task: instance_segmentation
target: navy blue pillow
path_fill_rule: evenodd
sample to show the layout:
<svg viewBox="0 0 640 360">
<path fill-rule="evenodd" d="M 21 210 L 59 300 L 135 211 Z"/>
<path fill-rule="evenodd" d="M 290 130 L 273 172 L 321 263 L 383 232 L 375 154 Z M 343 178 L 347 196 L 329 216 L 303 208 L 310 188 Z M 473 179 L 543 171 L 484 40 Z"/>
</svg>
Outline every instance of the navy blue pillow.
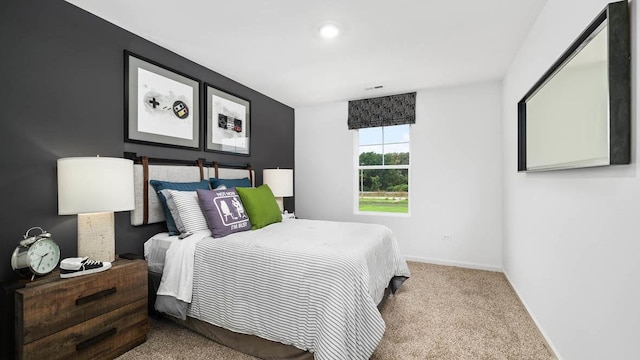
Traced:
<svg viewBox="0 0 640 360">
<path fill-rule="evenodd" d="M 173 182 L 154 180 L 149 180 L 149 182 L 153 187 L 157 194 L 164 210 L 168 231 L 170 235 L 176 235 L 180 234 L 175 222 L 167 205 L 165 196 L 161 192 L 161 190 L 168 189 L 168 190 L 189 191 L 195 191 L 198 189 L 210 189 L 208 180 L 204 180 L 197 182 Z"/>
<path fill-rule="evenodd" d="M 228 179 L 214 178 L 210 178 L 211 188 L 214 189 L 221 185 L 225 185 L 227 188 L 244 187 L 252 187 L 250 179 L 247 177 L 239 179 Z"/>
</svg>

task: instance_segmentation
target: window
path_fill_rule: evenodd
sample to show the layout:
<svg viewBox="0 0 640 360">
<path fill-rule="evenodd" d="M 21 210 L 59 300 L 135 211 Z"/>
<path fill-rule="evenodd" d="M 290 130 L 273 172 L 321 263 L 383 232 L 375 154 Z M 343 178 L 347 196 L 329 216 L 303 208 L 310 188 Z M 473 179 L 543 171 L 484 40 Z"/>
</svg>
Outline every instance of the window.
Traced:
<svg viewBox="0 0 640 360">
<path fill-rule="evenodd" d="M 410 124 L 402 125 L 362 128 L 358 130 L 358 190 L 357 208 L 359 212 L 398 213 L 409 213 L 410 132 Z"/>
</svg>

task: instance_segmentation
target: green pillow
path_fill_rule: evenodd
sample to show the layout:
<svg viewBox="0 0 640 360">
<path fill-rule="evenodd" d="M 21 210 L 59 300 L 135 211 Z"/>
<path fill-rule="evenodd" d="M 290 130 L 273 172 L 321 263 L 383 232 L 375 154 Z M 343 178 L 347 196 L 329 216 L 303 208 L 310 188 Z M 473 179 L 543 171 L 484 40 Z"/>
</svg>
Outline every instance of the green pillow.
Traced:
<svg viewBox="0 0 640 360">
<path fill-rule="evenodd" d="M 240 196 L 245 210 L 249 217 L 253 230 L 261 228 L 273 223 L 280 222 L 282 221 L 281 213 L 278 205 L 270 188 L 265 184 L 261 185 L 261 186 L 254 188 L 237 187 L 236 190 Z"/>
</svg>

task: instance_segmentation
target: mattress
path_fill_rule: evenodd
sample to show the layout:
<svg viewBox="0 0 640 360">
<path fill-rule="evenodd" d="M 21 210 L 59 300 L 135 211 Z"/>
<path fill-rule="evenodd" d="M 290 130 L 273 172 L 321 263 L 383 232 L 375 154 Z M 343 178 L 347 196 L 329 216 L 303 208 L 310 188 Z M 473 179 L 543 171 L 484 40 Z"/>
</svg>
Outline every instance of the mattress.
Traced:
<svg viewBox="0 0 640 360">
<path fill-rule="evenodd" d="M 144 255 L 148 265 L 148 271 L 156 273 L 163 273 L 166 253 L 169 248 L 174 241 L 179 241 L 178 236 L 170 236 L 166 231 L 155 235 L 149 239 L 144 244 Z"/>
</svg>

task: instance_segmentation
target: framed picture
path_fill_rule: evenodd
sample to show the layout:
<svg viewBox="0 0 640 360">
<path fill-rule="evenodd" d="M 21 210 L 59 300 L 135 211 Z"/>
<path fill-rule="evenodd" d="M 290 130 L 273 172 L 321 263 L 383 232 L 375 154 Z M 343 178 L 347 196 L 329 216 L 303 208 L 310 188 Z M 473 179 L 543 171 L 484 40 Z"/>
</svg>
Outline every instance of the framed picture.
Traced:
<svg viewBox="0 0 640 360">
<path fill-rule="evenodd" d="M 250 101 L 216 88 L 209 84 L 205 84 L 206 103 L 206 114 L 207 118 L 205 124 L 206 138 L 205 150 L 210 151 L 231 153 L 241 155 L 250 155 Z"/>
<path fill-rule="evenodd" d="M 125 141 L 130 142 L 176 147 L 200 149 L 200 81 L 129 52 L 125 50 Z"/>
</svg>

